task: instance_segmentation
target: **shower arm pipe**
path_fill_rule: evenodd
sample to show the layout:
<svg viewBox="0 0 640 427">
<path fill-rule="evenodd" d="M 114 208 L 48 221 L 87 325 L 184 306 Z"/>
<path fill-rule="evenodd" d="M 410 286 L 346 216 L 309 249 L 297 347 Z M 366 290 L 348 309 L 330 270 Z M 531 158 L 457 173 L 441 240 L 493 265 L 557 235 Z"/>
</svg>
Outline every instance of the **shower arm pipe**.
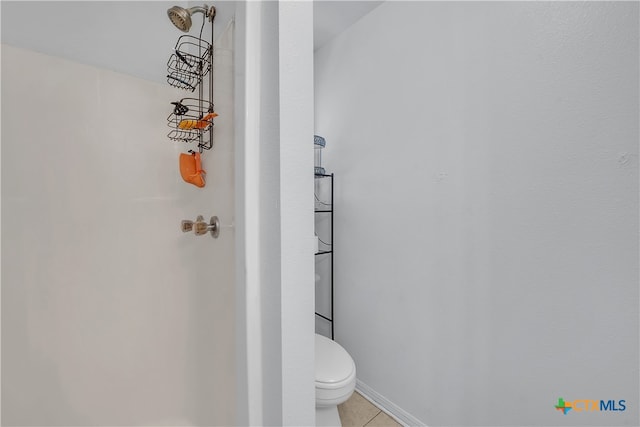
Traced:
<svg viewBox="0 0 640 427">
<path fill-rule="evenodd" d="M 205 17 L 206 17 L 212 22 L 214 18 L 216 13 L 216 9 L 212 6 L 210 9 L 206 4 L 203 6 L 195 6 L 188 9 L 187 10 L 191 16 L 195 13 L 203 13 Z"/>
</svg>

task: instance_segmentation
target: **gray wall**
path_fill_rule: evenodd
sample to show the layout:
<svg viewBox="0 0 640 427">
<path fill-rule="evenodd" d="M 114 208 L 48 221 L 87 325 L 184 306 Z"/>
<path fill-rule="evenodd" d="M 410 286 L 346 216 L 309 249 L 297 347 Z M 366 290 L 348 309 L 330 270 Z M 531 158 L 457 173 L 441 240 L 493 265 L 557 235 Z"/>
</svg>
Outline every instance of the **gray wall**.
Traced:
<svg viewBox="0 0 640 427">
<path fill-rule="evenodd" d="M 359 381 L 391 403 L 428 425 L 638 425 L 638 113 L 638 3 L 456 2 L 386 2 L 319 50 L 315 54 L 316 133 L 328 139 L 323 159 L 328 170 L 336 173 L 335 228 L 336 336 L 355 359 Z M 571 412 L 565 415 L 553 408 L 558 399 L 624 399 L 628 403 L 625 412 Z"/>
<path fill-rule="evenodd" d="M 309 173 L 313 158 L 311 139 L 313 135 L 313 95 L 312 4 L 303 2 L 249 2 L 242 6 L 246 13 L 244 65 L 246 69 L 244 95 L 245 110 L 244 115 L 245 210 L 247 237 L 247 316 L 250 414 L 247 421 L 253 425 L 313 425 L 315 416 L 313 326 L 313 206 L 312 202 L 313 176 Z M 306 146 L 299 143 L 305 140 L 310 141 Z"/>
<path fill-rule="evenodd" d="M 261 213 L 260 224 L 260 247 L 261 319 L 263 363 L 263 421 L 265 425 L 282 425 L 282 361 L 281 280 L 281 263 L 280 189 L 280 132 L 279 125 L 280 121 L 278 75 L 278 6 L 276 2 L 263 3 L 260 27 L 261 34 L 260 59 L 260 96 L 259 187 Z"/>
</svg>

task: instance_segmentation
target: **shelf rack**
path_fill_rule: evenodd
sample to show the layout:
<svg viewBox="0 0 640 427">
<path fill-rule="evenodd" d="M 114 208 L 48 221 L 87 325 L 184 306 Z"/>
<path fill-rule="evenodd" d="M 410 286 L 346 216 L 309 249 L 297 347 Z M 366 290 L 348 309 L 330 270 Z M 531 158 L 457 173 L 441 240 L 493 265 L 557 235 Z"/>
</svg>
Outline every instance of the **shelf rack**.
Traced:
<svg viewBox="0 0 640 427">
<path fill-rule="evenodd" d="M 173 141 L 192 142 L 201 138 L 199 137 L 212 130 L 213 122 L 208 120 L 204 121 L 202 119 L 208 114 L 213 112 L 213 105 L 211 102 L 195 98 L 184 98 L 174 103 L 175 107 L 173 112 L 167 117 L 167 124 L 172 129 L 167 136 Z M 204 123 L 198 128 L 181 128 L 181 124 L 188 121 Z"/>
<path fill-rule="evenodd" d="M 178 40 L 174 48 L 174 52 L 170 57 L 167 63 L 167 82 L 172 86 L 193 92 L 202 81 L 203 77 L 207 75 L 211 69 L 212 61 L 212 47 L 210 43 L 200 38 L 189 35 L 182 35 Z"/>
<path fill-rule="evenodd" d="M 213 73 L 212 69 L 213 51 L 213 45 L 204 39 L 187 34 L 179 37 L 167 63 L 167 83 L 174 87 L 191 92 L 197 92 L 197 97 L 187 97 L 171 103 L 175 106 L 173 111 L 167 118 L 167 124 L 171 129 L 167 136 L 170 140 L 188 143 L 197 142 L 197 148 L 200 153 L 213 147 L 213 117 L 207 118 L 209 114 L 214 113 L 213 96 Z M 203 80 L 208 74 L 208 101 L 204 95 Z M 213 41 L 213 20 L 211 20 L 212 32 L 211 36 Z"/>
<path fill-rule="evenodd" d="M 331 339 L 334 340 L 334 272 L 333 274 L 334 266 L 334 208 L 334 174 L 319 173 L 315 173 L 315 179 L 321 179 L 330 178 L 330 209 L 315 209 L 315 214 L 330 214 L 330 250 L 323 250 L 316 252 L 315 256 L 330 255 L 330 313 L 328 317 L 316 311 L 315 315 L 329 322 L 331 326 Z"/>
</svg>

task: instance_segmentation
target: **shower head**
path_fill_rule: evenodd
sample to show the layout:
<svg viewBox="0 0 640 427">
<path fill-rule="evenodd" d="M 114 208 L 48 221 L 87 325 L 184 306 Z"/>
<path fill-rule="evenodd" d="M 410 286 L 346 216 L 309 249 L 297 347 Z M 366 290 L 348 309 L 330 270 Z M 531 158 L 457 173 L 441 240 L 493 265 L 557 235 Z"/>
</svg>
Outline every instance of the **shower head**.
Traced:
<svg viewBox="0 0 640 427">
<path fill-rule="evenodd" d="M 167 14 L 172 23 L 180 30 L 184 32 L 188 32 L 192 24 L 191 16 L 195 13 L 202 13 L 212 21 L 215 14 L 215 7 L 208 8 L 205 4 L 205 6 L 198 6 L 187 9 L 178 6 L 174 6 L 167 10 Z"/>
</svg>

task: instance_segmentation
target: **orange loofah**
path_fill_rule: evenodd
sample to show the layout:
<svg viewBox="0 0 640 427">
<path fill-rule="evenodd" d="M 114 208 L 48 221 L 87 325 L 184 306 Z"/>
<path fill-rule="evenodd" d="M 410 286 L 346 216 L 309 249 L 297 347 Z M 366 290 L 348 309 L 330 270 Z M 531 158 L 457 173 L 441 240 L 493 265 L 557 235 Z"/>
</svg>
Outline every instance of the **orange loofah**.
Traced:
<svg viewBox="0 0 640 427">
<path fill-rule="evenodd" d="M 212 119 L 218 116 L 218 114 L 214 112 L 215 113 L 209 113 L 199 120 L 189 119 L 184 119 L 179 122 L 178 127 L 185 130 L 197 128 L 198 129 L 204 129 L 211 124 Z"/>
<path fill-rule="evenodd" d="M 190 153 L 192 154 L 184 153 L 180 153 L 179 163 L 181 176 L 185 182 L 189 183 L 201 188 L 205 186 L 205 178 L 206 172 L 202 169 L 200 153 Z"/>
</svg>

